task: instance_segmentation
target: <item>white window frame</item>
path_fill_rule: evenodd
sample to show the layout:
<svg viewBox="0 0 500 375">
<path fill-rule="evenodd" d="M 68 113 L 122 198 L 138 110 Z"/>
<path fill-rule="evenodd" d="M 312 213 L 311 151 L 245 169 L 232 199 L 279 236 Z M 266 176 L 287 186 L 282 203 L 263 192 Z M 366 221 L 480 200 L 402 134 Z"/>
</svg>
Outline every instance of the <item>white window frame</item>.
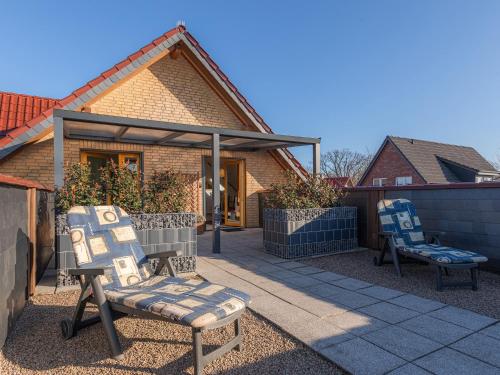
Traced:
<svg viewBox="0 0 500 375">
<path fill-rule="evenodd" d="M 377 186 L 379 187 L 384 186 L 387 180 L 387 178 L 373 178 L 372 183 L 373 186 Z"/>
<path fill-rule="evenodd" d="M 412 176 L 398 176 L 400 177 L 396 177 L 395 182 L 396 186 L 412 185 Z"/>
</svg>

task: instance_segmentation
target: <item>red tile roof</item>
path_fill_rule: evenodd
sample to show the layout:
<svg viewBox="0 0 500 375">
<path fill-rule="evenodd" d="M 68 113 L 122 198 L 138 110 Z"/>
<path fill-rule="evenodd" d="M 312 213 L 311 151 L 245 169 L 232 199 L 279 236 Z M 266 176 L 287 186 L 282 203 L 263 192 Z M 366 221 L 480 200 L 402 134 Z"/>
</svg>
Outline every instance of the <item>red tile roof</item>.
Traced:
<svg viewBox="0 0 500 375">
<path fill-rule="evenodd" d="M 52 107 L 57 103 L 57 99 L 7 92 L 0 91 L 0 137 L 17 128 L 21 127 L 27 122 L 38 116 L 44 111 Z"/>
<path fill-rule="evenodd" d="M 3 174 L 0 174 L 0 184 L 2 184 L 18 186 L 29 188 L 35 188 L 41 190 L 47 190 L 51 191 L 53 190 L 46 187 L 46 186 L 40 183 L 33 181 L 25 179 L 7 175 Z"/>
<path fill-rule="evenodd" d="M 350 177 L 326 177 L 325 179 L 331 186 L 339 188 L 342 187 L 352 187 L 353 185 Z"/>
<path fill-rule="evenodd" d="M 184 34 L 188 40 L 217 74 L 220 78 L 235 95 L 256 120 L 264 129 L 267 133 L 273 133 L 272 129 L 265 122 L 262 118 L 224 73 L 205 50 L 201 46 L 199 42 L 188 32 L 184 26 L 177 26 L 162 35 L 117 64 L 86 84 L 72 92 L 71 94 L 53 104 L 52 107 L 48 107 L 37 116 L 24 120 L 26 121 L 23 125 L 14 127 L 14 129 L 8 131 L 6 135 L 2 139 L 0 133 L 0 148 L 5 147 L 16 138 L 45 119 L 51 116 L 54 108 L 62 108 L 86 92 L 124 67 L 133 62 L 167 39 L 177 34 Z M 304 175 L 308 174 L 299 161 L 285 148 L 284 151 L 289 159 Z"/>
</svg>

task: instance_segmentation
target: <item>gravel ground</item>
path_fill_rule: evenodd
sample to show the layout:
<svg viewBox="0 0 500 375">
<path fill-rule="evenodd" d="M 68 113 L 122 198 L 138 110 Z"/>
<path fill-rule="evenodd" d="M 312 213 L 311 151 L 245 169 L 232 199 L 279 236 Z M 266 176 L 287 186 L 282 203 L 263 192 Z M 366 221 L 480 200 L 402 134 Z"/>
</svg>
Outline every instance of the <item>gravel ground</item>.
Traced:
<svg viewBox="0 0 500 375">
<path fill-rule="evenodd" d="M 84 329 L 73 339 L 64 342 L 60 332 L 59 321 L 66 317 L 70 317 L 78 297 L 77 292 L 38 296 L 27 306 L 0 354 L 0 374 L 25 374 L 38 373 L 63 374 L 142 374 L 146 373 L 165 374 L 193 374 L 191 350 L 191 330 L 186 327 L 165 322 L 135 318 L 124 318 L 115 322 L 125 356 L 123 361 L 118 362 L 108 358 L 109 351 L 107 342 L 100 324 Z M 242 317 L 242 325 L 244 336 L 242 352 L 233 351 L 218 359 L 205 367 L 205 374 L 346 374 L 344 372 L 303 345 L 260 316 L 248 311 Z M 230 332 L 223 328 L 205 334 L 204 339 L 210 345 L 220 344 L 229 337 Z"/>
<path fill-rule="evenodd" d="M 386 264 L 381 267 L 373 266 L 373 257 L 379 253 L 373 250 L 366 250 L 358 252 L 335 255 L 306 260 L 302 260 L 303 263 L 382 286 L 399 290 L 459 307 L 468 309 L 500 320 L 500 275 L 484 271 L 479 272 L 479 291 L 461 288 L 447 289 L 441 292 L 436 290 L 435 267 L 418 264 L 402 264 L 403 279 L 398 277 L 392 264 Z M 470 274 L 463 271 L 456 271 L 450 270 L 450 275 L 443 280 L 458 278 L 465 280 Z"/>
</svg>

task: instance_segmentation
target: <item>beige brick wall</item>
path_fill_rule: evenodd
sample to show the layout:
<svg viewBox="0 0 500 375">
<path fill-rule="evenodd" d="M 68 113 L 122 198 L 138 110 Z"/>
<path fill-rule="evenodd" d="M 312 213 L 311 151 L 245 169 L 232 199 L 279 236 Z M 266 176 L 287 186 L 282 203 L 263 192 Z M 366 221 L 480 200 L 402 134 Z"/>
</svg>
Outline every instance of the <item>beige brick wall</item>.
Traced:
<svg viewBox="0 0 500 375">
<path fill-rule="evenodd" d="M 92 112 L 96 113 L 175 122 L 197 125 L 206 125 L 249 130 L 182 56 L 175 60 L 165 57 L 119 86 L 91 105 Z M 172 169 L 191 174 L 198 173 L 201 177 L 202 165 L 202 156 L 211 154 L 209 150 L 178 148 L 92 141 L 65 140 L 65 164 L 80 162 L 80 150 L 98 150 L 138 152 L 142 154 L 145 179 L 149 178 L 154 170 Z M 271 183 L 281 180 L 283 170 L 268 152 L 238 153 L 223 151 L 220 157 L 244 159 L 246 164 L 247 226 L 252 227 L 258 225 L 258 191 L 269 187 Z M 53 139 L 48 140 L 27 146 L 7 159 L 0 161 L 0 173 L 27 178 L 47 184 L 53 185 Z M 201 208 L 201 185 L 198 196 Z"/>
</svg>

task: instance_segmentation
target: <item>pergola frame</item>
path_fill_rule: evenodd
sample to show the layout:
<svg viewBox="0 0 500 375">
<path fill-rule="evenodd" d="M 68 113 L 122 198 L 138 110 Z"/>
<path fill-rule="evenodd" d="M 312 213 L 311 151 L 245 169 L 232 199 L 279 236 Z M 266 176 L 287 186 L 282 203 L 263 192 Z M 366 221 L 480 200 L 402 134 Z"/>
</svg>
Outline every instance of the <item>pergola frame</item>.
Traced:
<svg viewBox="0 0 500 375">
<path fill-rule="evenodd" d="M 220 253 L 221 208 L 220 203 L 220 150 L 252 152 L 266 150 L 277 150 L 290 147 L 305 146 L 312 146 L 313 152 L 313 175 L 318 177 L 320 170 L 320 138 L 315 138 L 263 133 L 254 131 L 246 131 L 202 125 L 191 125 L 160 121 L 131 118 L 55 109 L 53 113 L 54 123 L 54 182 L 56 190 L 62 188 L 64 181 L 64 138 L 126 143 L 208 149 L 212 150 L 213 188 L 213 234 L 212 249 L 214 253 Z M 143 133 L 144 137 L 140 139 L 128 136 L 130 129 L 162 131 L 167 132 L 161 137 L 148 137 L 148 132 Z M 91 131 L 86 131 L 85 127 L 77 127 L 74 123 L 95 124 L 101 125 L 103 129 L 118 129 L 107 134 L 96 134 Z M 198 141 L 180 140 L 187 135 L 207 136 L 205 140 Z M 230 142 L 236 141 L 243 141 L 236 144 Z"/>
</svg>

